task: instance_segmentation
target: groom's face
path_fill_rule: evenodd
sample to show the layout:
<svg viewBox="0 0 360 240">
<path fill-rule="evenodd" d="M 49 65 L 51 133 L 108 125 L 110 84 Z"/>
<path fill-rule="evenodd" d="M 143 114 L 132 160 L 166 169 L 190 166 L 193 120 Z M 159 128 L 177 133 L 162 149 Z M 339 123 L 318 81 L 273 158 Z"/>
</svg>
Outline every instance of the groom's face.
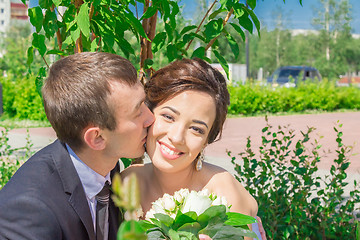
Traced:
<svg viewBox="0 0 360 240">
<path fill-rule="evenodd" d="M 143 87 L 140 83 L 133 86 L 128 86 L 128 85 L 113 81 L 114 82 L 110 82 L 111 89 L 111 93 L 108 99 L 108 102 L 111 108 L 115 117 L 117 126 L 115 130 L 111 131 L 109 130 L 105 130 L 106 140 L 107 138 L 106 150 L 105 152 L 111 157 L 122 158 L 120 157 L 133 158 L 142 156 L 145 150 L 144 145 L 147 135 L 147 128 L 154 122 L 154 117 L 152 113 L 145 104 L 145 95 Z"/>
</svg>

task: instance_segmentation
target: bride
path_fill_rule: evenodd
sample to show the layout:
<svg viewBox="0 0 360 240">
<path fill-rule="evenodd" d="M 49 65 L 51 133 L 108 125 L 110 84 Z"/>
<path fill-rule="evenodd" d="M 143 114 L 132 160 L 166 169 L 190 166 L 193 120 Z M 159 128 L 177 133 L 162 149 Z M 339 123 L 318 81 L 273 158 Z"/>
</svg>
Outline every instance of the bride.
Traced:
<svg viewBox="0 0 360 240">
<path fill-rule="evenodd" d="M 231 207 L 231 211 L 256 217 L 258 207 L 256 201 L 236 179 L 228 172 L 222 168 L 209 163 L 203 162 L 203 150 L 209 144 L 220 138 L 229 103 L 229 95 L 225 80 L 221 73 L 213 68 L 201 59 L 183 59 L 174 62 L 156 72 L 145 86 L 148 106 L 153 111 L 156 120 L 149 130 L 146 145 L 146 150 L 152 162 L 147 164 L 135 164 L 124 170 L 121 174 L 123 180 L 132 173 L 136 174 L 139 180 L 141 197 L 141 204 L 144 214 L 150 209 L 153 202 L 167 193 L 171 195 L 176 191 L 182 188 L 198 191 L 207 189 L 219 196 L 224 196 Z"/>
</svg>

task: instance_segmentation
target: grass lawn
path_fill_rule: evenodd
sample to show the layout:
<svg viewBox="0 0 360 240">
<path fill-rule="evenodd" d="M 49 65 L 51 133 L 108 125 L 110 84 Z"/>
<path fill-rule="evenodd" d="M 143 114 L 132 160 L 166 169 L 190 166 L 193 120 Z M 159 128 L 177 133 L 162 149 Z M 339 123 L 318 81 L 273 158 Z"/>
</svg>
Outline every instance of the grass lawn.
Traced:
<svg viewBox="0 0 360 240">
<path fill-rule="evenodd" d="M 0 118 L 0 127 L 9 128 L 9 129 L 20 128 L 28 128 L 47 127 L 51 127 L 50 123 L 46 120 L 46 121 L 35 120 L 19 119 L 10 118 L 5 114 L 3 114 Z"/>
</svg>

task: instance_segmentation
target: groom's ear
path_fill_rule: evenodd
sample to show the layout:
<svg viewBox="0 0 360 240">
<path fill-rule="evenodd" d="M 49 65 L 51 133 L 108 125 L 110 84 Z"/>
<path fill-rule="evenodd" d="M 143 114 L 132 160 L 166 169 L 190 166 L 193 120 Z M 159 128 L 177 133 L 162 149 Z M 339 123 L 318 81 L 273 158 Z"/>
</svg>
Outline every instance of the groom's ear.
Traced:
<svg viewBox="0 0 360 240">
<path fill-rule="evenodd" d="M 105 141 L 102 135 L 102 132 L 100 128 L 96 126 L 90 126 L 84 130 L 83 138 L 85 143 L 89 147 L 94 150 L 103 150 L 105 147 Z"/>
</svg>

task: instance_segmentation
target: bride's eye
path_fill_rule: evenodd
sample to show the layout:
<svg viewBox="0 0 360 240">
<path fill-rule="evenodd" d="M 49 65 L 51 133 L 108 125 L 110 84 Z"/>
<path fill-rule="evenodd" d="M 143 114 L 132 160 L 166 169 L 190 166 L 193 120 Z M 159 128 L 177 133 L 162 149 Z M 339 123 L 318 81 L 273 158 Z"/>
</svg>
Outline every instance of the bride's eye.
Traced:
<svg viewBox="0 0 360 240">
<path fill-rule="evenodd" d="M 173 121 L 174 119 L 171 115 L 165 114 L 161 114 L 162 117 L 169 121 Z"/>
<path fill-rule="evenodd" d="M 201 128 L 193 126 L 193 127 L 190 128 L 192 129 L 196 132 L 200 134 L 205 134 L 205 131 Z"/>
</svg>

